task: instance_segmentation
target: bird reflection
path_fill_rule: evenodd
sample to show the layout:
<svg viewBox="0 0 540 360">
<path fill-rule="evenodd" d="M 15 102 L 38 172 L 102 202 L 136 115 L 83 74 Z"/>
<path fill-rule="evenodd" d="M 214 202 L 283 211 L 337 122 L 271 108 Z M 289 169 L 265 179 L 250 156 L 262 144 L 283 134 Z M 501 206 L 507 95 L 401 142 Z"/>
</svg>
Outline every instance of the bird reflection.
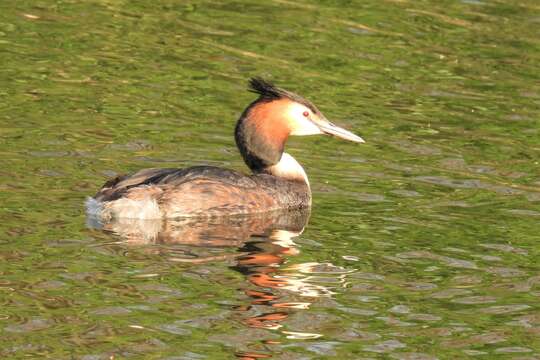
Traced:
<svg viewBox="0 0 540 360">
<path fill-rule="evenodd" d="M 323 335 L 315 333 L 298 331 L 286 331 L 282 329 L 284 321 L 293 313 L 301 309 L 308 309 L 316 298 L 331 296 L 337 288 L 345 286 L 347 274 L 352 271 L 326 263 L 303 263 L 286 266 L 287 259 L 298 254 L 299 250 L 294 241 L 303 231 L 308 222 L 310 214 L 309 209 L 295 211 L 275 212 L 246 216 L 201 219 L 157 220 L 153 221 L 143 220 L 119 219 L 105 224 L 89 217 L 87 225 L 120 236 L 125 243 L 136 245 L 161 244 L 176 247 L 181 246 L 183 251 L 173 251 L 172 261 L 198 264 L 216 261 L 233 260 L 231 268 L 245 275 L 248 282 L 242 290 L 249 300 L 246 304 L 234 307 L 236 311 L 241 314 L 242 322 L 249 327 L 273 330 L 278 330 L 288 338 L 301 339 L 313 339 Z M 267 353 L 253 352 L 238 352 L 236 356 L 242 359 L 253 359 L 271 356 Z M 237 248 L 235 253 L 225 253 L 217 256 L 215 252 L 204 253 L 204 248 Z"/>
<path fill-rule="evenodd" d="M 293 233 L 292 237 L 301 234 L 308 221 L 310 213 L 308 209 L 291 211 L 278 211 L 249 215 L 222 217 L 198 218 L 164 219 L 147 220 L 120 218 L 104 223 L 93 217 L 87 217 L 87 226 L 94 229 L 98 229 L 118 235 L 127 243 L 143 245 L 150 244 L 173 244 L 190 245 L 198 247 L 239 247 L 253 237 L 258 238 L 286 237 L 280 233 Z"/>
</svg>

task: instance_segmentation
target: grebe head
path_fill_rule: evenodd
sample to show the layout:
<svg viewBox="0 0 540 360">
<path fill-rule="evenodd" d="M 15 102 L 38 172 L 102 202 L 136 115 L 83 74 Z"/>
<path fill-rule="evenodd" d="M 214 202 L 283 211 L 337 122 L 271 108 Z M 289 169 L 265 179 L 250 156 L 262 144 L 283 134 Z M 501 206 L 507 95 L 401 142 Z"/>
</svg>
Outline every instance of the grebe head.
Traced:
<svg viewBox="0 0 540 360">
<path fill-rule="evenodd" d="M 248 167 L 255 173 L 267 172 L 277 176 L 294 179 L 304 179 L 307 183 L 307 178 L 300 165 L 289 155 L 282 153 L 288 136 L 297 136 L 326 134 L 359 143 L 365 142 L 362 138 L 348 131 L 333 124 L 309 101 L 296 94 L 277 87 L 266 81 L 259 78 L 252 78 L 249 83 L 250 90 L 260 96 L 246 108 L 238 121 L 235 131 L 235 137 L 236 143 Z M 281 161 L 285 163 L 280 166 Z"/>
</svg>

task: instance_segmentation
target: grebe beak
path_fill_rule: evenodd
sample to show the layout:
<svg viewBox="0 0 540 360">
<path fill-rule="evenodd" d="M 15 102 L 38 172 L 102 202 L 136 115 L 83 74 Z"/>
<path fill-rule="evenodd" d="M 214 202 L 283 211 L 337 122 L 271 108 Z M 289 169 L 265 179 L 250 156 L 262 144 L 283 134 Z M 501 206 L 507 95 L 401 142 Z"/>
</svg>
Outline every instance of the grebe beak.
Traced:
<svg viewBox="0 0 540 360">
<path fill-rule="evenodd" d="M 335 125 L 326 119 L 324 118 L 313 121 L 319 128 L 323 133 L 337 137 L 346 140 L 358 143 L 365 143 L 365 141 L 360 137 L 349 131 L 339 127 Z"/>
</svg>

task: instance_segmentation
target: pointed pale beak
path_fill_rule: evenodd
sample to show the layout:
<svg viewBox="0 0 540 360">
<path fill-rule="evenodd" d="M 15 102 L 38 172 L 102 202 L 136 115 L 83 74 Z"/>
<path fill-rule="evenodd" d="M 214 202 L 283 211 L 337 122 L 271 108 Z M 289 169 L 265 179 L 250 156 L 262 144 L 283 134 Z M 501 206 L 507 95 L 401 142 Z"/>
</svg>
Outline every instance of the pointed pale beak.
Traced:
<svg viewBox="0 0 540 360">
<path fill-rule="evenodd" d="M 323 133 L 337 137 L 346 140 L 358 143 L 365 143 L 365 141 L 360 137 L 349 131 L 339 127 L 325 119 L 321 120 L 315 122 L 315 123 Z"/>
</svg>

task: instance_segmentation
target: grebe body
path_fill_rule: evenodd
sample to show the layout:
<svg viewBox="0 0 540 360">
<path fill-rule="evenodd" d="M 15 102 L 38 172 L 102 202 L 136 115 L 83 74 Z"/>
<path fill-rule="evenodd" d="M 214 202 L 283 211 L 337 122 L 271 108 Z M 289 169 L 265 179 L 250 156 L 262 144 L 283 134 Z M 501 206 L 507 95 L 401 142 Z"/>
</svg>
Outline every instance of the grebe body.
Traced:
<svg viewBox="0 0 540 360">
<path fill-rule="evenodd" d="M 284 152 L 284 146 L 288 136 L 326 134 L 357 142 L 364 142 L 361 138 L 330 123 L 314 105 L 302 97 L 277 87 L 261 79 L 250 79 L 250 90 L 260 96 L 244 110 L 235 128 L 235 141 L 247 165 L 251 170 L 253 175 L 245 175 L 237 171 L 209 166 L 199 166 L 181 169 L 168 168 L 162 169 L 144 169 L 130 175 L 119 176 L 106 182 L 94 197 L 86 200 L 87 212 L 103 220 L 118 218 L 149 219 L 215 216 L 256 213 L 282 209 L 297 209 L 311 206 L 311 193 L 308 179 L 302 167 L 292 156 Z"/>
</svg>

